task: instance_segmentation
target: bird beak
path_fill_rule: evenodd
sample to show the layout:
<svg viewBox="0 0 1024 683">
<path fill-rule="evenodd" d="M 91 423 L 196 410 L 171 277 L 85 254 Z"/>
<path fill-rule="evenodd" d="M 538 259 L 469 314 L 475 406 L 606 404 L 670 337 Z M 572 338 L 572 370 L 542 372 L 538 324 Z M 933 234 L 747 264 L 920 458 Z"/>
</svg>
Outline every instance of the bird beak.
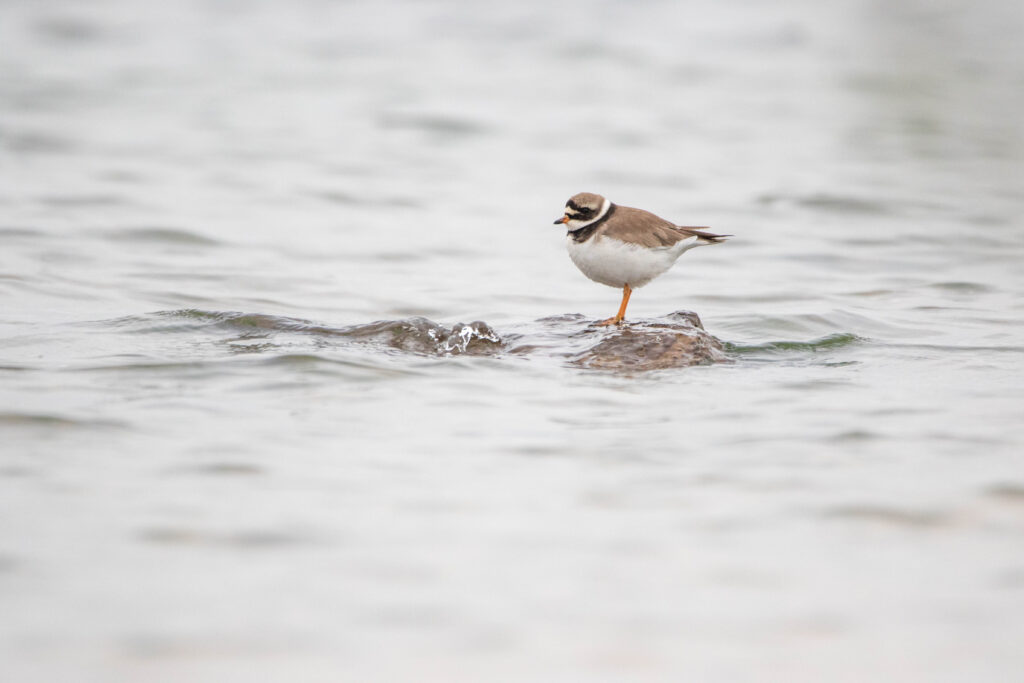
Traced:
<svg viewBox="0 0 1024 683">
<path fill-rule="evenodd" d="M 564 216 L 559 219 L 554 221 L 554 224 L 562 224 L 567 223 L 569 219 L 568 216 Z"/>
</svg>

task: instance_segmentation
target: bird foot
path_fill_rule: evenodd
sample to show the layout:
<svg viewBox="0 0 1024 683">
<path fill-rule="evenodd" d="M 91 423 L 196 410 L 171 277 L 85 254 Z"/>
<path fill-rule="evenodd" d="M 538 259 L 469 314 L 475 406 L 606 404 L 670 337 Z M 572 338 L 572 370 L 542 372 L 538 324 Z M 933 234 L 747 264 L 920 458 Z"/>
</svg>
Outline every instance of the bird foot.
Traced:
<svg viewBox="0 0 1024 683">
<path fill-rule="evenodd" d="M 624 318 L 613 317 L 596 323 L 599 326 L 604 326 L 617 325 L 622 324 Z"/>
</svg>

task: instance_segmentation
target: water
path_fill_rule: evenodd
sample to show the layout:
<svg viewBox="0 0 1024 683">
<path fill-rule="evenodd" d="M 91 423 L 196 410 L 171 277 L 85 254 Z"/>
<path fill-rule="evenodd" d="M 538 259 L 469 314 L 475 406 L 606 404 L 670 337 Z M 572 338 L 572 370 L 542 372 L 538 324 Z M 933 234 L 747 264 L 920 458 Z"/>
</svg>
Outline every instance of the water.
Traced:
<svg viewBox="0 0 1024 683">
<path fill-rule="evenodd" d="M 0 658 L 10 680 L 457 680 L 946 681 L 1011 680 L 1024 666 L 1024 324 L 1023 66 L 1020 3 L 855 2 L 433 3 L 7 2 L 0 5 L 0 608 Z M 588 281 L 569 263 L 556 219 L 569 195 L 584 190 L 736 237 L 728 244 L 687 253 L 671 272 L 633 295 L 630 318 L 661 325 L 673 311 L 694 310 L 724 346 L 728 362 L 643 372 L 582 367 L 572 358 L 613 334 L 588 325 L 615 312 L 619 293 Z"/>
</svg>

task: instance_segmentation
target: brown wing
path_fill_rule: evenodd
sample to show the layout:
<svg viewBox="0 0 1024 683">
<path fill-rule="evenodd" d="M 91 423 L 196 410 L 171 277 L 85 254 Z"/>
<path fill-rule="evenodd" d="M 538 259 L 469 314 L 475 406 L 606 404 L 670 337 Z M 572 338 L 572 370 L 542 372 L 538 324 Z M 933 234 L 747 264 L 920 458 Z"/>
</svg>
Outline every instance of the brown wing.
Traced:
<svg viewBox="0 0 1024 683">
<path fill-rule="evenodd" d="M 706 232 L 702 229 L 677 226 L 645 210 L 628 207 L 616 206 L 615 214 L 599 229 L 599 234 L 637 244 L 648 248 L 669 247 L 684 239 L 694 236 L 710 242 L 719 242 L 724 236 Z"/>
</svg>

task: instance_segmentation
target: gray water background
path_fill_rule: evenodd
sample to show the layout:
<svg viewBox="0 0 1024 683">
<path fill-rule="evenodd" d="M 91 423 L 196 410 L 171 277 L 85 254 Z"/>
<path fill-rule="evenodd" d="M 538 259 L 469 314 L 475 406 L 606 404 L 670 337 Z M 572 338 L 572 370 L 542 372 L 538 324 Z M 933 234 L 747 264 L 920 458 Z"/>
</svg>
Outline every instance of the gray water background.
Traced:
<svg viewBox="0 0 1024 683">
<path fill-rule="evenodd" d="M 1024 13 L 1019 2 L 440 2 L 2 2 L 0 20 L 0 656 L 7 681 L 441 680 L 1020 681 L 1024 667 L 1024 181 Z M 557 219 L 568 196 L 581 190 L 735 236 L 731 243 L 687 253 L 672 271 L 634 295 L 629 315 L 640 320 L 692 309 L 728 347 L 732 363 L 631 375 L 582 370 L 567 363 L 568 332 L 545 318 L 578 312 L 593 320 L 613 314 L 619 293 L 586 280 L 568 261 Z M 411 353 L 342 339 L 346 326 L 421 316 L 447 326 L 482 319 L 501 336 L 542 349 L 532 354 Z"/>
</svg>

